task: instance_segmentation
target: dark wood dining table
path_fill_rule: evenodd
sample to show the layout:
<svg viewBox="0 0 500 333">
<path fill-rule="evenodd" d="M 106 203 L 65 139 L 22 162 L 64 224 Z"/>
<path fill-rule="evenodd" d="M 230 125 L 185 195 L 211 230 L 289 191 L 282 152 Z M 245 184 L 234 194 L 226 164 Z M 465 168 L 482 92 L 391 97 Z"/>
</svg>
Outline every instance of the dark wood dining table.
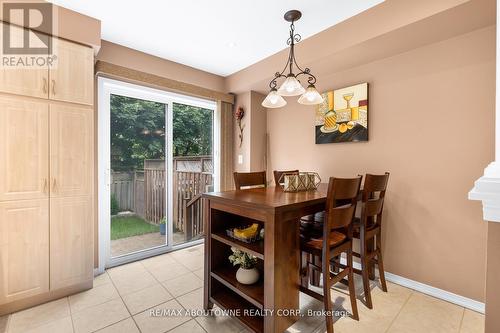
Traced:
<svg viewBox="0 0 500 333">
<path fill-rule="evenodd" d="M 316 190 L 297 192 L 285 192 L 279 187 L 256 188 L 243 190 L 207 193 L 203 194 L 204 212 L 205 242 L 204 309 L 210 310 L 216 303 L 221 309 L 231 310 L 231 314 L 249 329 L 255 332 L 282 333 L 298 319 L 300 278 L 299 269 L 300 252 L 299 233 L 299 220 L 303 216 L 324 210 L 328 184 L 320 184 Z M 259 258 L 257 266 L 261 269 L 261 279 L 255 285 L 244 285 L 238 282 L 235 277 L 236 269 L 228 262 L 228 257 L 231 253 L 231 247 L 236 247 Z M 240 225 L 247 225 L 258 222 L 264 229 L 264 239 L 255 243 L 246 243 L 232 238 L 225 233 L 227 229 Z"/>
</svg>

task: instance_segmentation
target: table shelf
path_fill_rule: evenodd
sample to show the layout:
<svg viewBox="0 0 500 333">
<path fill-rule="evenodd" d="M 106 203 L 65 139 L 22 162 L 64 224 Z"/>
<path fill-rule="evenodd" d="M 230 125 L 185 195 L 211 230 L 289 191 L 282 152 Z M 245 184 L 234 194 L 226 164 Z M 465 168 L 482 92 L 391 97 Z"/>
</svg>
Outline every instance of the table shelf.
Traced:
<svg viewBox="0 0 500 333">
<path fill-rule="evenodd" d="M 264 291 L 263 276 L 261 276 L 258 282 L 251 285 L 247 285 L 239 283 L 236 279 L 236 275 L 237 267 L 229 266 L 222 266 L 212 271 L 211 276 L 216 279 L 230 289 L 260 309 L 264 309 Z"/>
<path fill-rule="evenodd" d="M 211 234 L 211 237 L 216 240 L 230 246 L 235 247 L 252 255 L 264 261 L 264 241 L 262 240 L 252 243 L 248 243 L 240 241 L 236 239 L 232 238 L 221 232 L 216 232 Z"/>
</svg>

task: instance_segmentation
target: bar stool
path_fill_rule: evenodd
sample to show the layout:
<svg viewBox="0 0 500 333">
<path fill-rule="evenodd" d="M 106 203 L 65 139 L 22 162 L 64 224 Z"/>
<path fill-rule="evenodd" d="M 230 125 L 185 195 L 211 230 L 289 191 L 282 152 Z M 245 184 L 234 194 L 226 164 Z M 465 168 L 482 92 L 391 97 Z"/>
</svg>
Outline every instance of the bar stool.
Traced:
<svg viewBox="0 0 500 333">
<path fill-rule="evenodd" d="M 244 187 L 267 187 L 266 175 L 266 171 L 262 171 L 258 172 L 241 173 L 235 172 L 233 173 L 235 184 L 236 190 L 240 190 Z"/>
<path fill-rule="evenodd" d="M 362 194 L 362 206 L 360 219 L 356 217 L 353 223 L 353 237 L 360 240 L 360 253 L 353 252 L 353 255 L 360 258 L 361 264 L 361 270 L 354 269 L 354 272 L 362 275 L 366 304 L 368 308 L 373 309 L 371 294 L 370 283 L 370 268 L 373 263 L 378 265 L 382 290 L 387 293 L 387 289 L 382 254 L 382 239 L 381 235 L 382 229 L 382 217 L 385 194 L 389 177 L 389 173 L 387 172 L 383 175 L 378 175 L 366 174 Z M 375 248 L 373 250 L 373 244 L 375 244 Z"/>
<path fill-rule="evenodd" d="M 353 275 L 353 258 L 352 254 L 353 220 L 357 203 L 357 199 L 362 177 L 360 176 L 350 179 L 330 177 L 325 208 L 325 220 L 323 226 L 323 232 L 321 238 L 312 238 L 309 240 L 301 240 L 300 248 L 302 252 L 321 258 L 321 264 L 320 266 L 308 260 L 305 266 L 301 263 L 301 275 L 307 277 L 311 271 L 323 272 L 323 295 L 315 292 L 302 282 L 300 289 L 301 291 L 323 302 L 326 314 L 327 333 L 333 333 L 333 319 L 331 314 L 333 313 L 333 306 L 331 300 L 330 289 L 335 283 L 344 282 L 346 277 L 348 278 L 347 284 L 349 288 L 349 293 L 352 310 L 352 316 L 355 320 L 359 320 L 358 310 L 357 308 Z M 343 270 L 336 274 L 330 271 L 330 259 L 341 255 L 342 253 L 346 253 L 347 259 L 347 265 L 344 265 Z M 339 202 L 344 203 L 339 206 Z"/>
</svg>

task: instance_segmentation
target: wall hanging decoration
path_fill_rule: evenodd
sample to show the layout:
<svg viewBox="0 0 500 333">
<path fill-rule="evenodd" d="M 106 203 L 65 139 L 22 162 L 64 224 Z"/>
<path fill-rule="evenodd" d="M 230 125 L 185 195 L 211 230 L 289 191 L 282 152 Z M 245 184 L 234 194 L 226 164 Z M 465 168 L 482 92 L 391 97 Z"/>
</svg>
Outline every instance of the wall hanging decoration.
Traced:
<svg viewBox="0 0 500 333">
<path fill-rule="evenodd" d="M 327 92 L 321 95 L 325 100 L 317 106 L 315 128 L 316 144 L 350 142 L 368 141 L 368 83 L 363 83 L 352 86 Z"/>
<path fill-rule="evenodd" d="M 302 15 L 300 11 L 296 10 L 291 10 L 285 13 L 284 18 L 287 22 L 290 22 L 290 28 L 289 37 L 286 44 L 290 46 L 287 62 L 283 70 L 275 73 L 274 77 L 269 84 L 270 89 L 269 93 L 262 103 L 262 106 L 269 108 L 277 108 L 285 106 L 287 103 L 283 96 L 301 96 L 298 100 L 299 104 L 310 105 L 316 105 L 323 101 L 322 97 L 315 88 L 316 78 L 308 67 L 303 69 L 298 65 L 295 55 L 295 51 L 294 47 L 296 43 L 300 42 L 301 38 L 300 34 L 296 33 L 294 23 L 300 19 Z M 303 87 L 299 79 L 303 77 L 307 78 L 308 88 Z M 284 81 L 277 90 L 277 79 L 284 79 Z"/>
<path fill-rule="evenodd" d="M 243 138 L 243 132 L 245 125 L 243 124 L 242 126 L 242 120 L 245 114 L 244 110 L 242 107 L 238 107 L 235 113 L 235 116 L 236 120 L 239 130 L 239 146 L 241 149 Z"/>
</svg>

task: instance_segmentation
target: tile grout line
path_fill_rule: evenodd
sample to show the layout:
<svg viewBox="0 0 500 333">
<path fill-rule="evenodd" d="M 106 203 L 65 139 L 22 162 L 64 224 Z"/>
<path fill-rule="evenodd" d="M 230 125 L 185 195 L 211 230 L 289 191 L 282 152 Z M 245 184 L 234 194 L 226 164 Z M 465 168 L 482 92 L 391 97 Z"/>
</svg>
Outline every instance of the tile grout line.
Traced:
<svg viewBox="0 0 500 333">
<path fill-rule="evenodd" d="M 460 324 L 458 329 L 458 333 L 460 333 L 462 328 L 464 317 L 465 317 L 465 313 L 466 309 L 464 308 L 462 308 L 463 310 L 462 316 L 460 322 Z"/>
<path fill-rule="evenodd" d="M 187 310 L 177 298 L 188 294 L 201 288 L 197 288 L 186 293 L 181 295 L 177 296 L 172 295 L 169 290 L 165 287 L 163 283 L 158 280 L 149 270 L 145 265 L 144 267 L 153 277 L 159 284 L 161 286 L 166 290 L 168 294 L 172 296 L 172 300 L 174 300 L 185 310 Z M 184 324 L 192 320 L 200 327 L 201 327 L 203 331 L 207 332 L 204 327 L 203 327 L 196 321 L 196 317 L 190 316 L 191 319 L 177 326 L 176 326 L 169 330 L 167 332 L 171 331 Z M 140 312 L 143 312 L 153 308 L 154 307 L 163 304 L 167 303 L 165 302 L 159 304 Z M 197 278 L 196 274 L 188 268 L 181 264 L 184 267 L 188 269 L 189 273 L 190 273 L 194 274 Z M 184 274 L 179 276 L 182 276 L 187 275 L 188 273 Z M 177 262 L 175 258 L 172 259 Z M 164 282 L 165 282 L 169 280 L 165 280 Z"/>
<path fill-rule="evenodd" d="M 397 314 L 394 317 L 385 331 L 387 333 L 389 330 L 393 325 L 396 320 L 402 311 L 405 306 L 406 306 L 410 299 L 412 297 L 415 292 L 415 291 L 411 289 L 410 288 L 411 292 L 406 300 L 399 310 Z"/>
<path fill-rule="evenodd" d="M 77 332 L 75 330 L 73 319 L 73 313 L 71 307 L 70 301 L 69 300 L 69 296 L 67 296 L 66 299 L 67 299 L 68 307 L 70 312 L 70 316 L 72 327 L 73 332 Z"/>
<path fill-rule="evenodd" d="M 107 270 L 105 270 L 105 274 L 108 274 L 111 283 L 116 290 L 125 308 L 129 314 L 134 323 L 139 331 L 139 332 L 143 332 L 141 330 L 135 321 L 131 313 L 123 299 L 123 298 L 110 275 L 107 272 Z M 109 327 L 127 319 L 129 318 L 126 318 L 111 324 L 99 329 L 100 330 Z"/>
</svg>

